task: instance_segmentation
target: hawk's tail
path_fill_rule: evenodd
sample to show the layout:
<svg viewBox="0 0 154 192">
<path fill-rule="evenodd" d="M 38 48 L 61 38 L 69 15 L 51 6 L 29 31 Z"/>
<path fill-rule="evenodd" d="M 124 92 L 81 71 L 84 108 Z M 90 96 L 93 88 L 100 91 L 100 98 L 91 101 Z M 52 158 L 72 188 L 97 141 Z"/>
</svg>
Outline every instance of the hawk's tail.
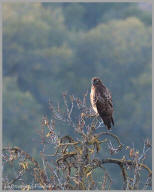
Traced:
<svg viewBox="0 0 154 192">
<path fill-rule="evenodd" d="M 114 121 L 112 116 L 111 119 L 113 125 L 114 127 Z"/>
<path fill-rule="evenodd" d="M 114 121 L 112 117 L 110 118 L 106 117 L 105 119 L 103 116 L 103 121 L 106 126 L 107 126 L 108 130 L 111 130 L 111 123 L 112 123 L 114 127 Z"/>
</svg>

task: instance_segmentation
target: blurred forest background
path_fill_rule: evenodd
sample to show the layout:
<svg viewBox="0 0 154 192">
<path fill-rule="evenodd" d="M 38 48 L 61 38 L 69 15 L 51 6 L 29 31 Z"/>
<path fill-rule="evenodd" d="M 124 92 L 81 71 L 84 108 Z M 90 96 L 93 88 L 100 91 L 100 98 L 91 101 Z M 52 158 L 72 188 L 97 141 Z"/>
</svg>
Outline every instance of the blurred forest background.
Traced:
<svg viewBox="0 0 154 192">
<path fill-rule="evenodd" d="M 115 126 L 112 131 L 118 135 L 122 142 L 126 145 L 134 146 L 142 151 L 144 139 L 152 136 L 152 7 L 147 3 L 3 3 L 3 145 L 18 146 L 38 159 L 41 146 L 38 133 L 41 127 L 41 119 L 43 115 L 47 115 L 51 117 L 48 104 L 49 98 L 56 104 L 63 101 L 61 94 L 65 91 L 81 98 L 87 90 L 90 92 L 90 81 L 93 76 L 99 76 L 107 87 L 111 90 L 113 99 Z M 75 131 L 67 127 L 65 129 L 59 126 L 56 131 L 58 135 L 63 135 L 70 134 L 75 136 Z M 151 167 L 151 153 L 146 163 Z"/>
</svg>

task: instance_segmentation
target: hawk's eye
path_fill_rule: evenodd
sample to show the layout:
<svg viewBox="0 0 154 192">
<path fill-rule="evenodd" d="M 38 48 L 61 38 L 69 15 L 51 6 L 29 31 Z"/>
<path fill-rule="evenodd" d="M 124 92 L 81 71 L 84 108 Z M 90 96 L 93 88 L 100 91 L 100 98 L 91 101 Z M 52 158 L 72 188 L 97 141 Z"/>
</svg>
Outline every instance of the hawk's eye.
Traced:
<svg viewBox="0 0 154 192">
<path fill-rule="evenodd" d="M 98 84 L 99 82 L 98 78 L 97 80 L 96 78 L 94 81 L 94 84 Z"/>
</svg>

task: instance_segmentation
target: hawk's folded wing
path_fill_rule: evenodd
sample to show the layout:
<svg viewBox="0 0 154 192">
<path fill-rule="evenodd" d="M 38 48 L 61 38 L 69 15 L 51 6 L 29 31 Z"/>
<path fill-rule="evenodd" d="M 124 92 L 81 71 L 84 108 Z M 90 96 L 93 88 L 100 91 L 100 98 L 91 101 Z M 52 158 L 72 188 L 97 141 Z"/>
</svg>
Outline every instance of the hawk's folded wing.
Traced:
<svg viewBox="0 0 154 192">
<path fill-rule="evenodd" d="M 102 91 L 98 91 L 96 95 L 96 104 L 97 110 L 100 116 L 103 120 L 104 124 L 109 128 L 107 129 L 111 129 L 111 122 L 114 126 L 114 122 L 112 116 L 113 111 L 112 98 L 111 94 L 107 88 L 106 89 L 102 94 Z"/>
</svg>

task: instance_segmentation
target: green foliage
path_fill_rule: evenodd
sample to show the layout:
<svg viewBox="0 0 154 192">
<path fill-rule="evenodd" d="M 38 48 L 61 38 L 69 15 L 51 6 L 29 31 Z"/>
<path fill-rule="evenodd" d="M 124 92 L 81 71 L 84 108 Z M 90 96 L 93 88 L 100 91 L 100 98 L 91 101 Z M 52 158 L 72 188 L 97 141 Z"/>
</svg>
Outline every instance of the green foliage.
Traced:
<svg viewBox="0 0 154 192">
<path fill-rule="evenodd" d="M 34 146 L 32 144 L 35 137 L 36 132 L 40 126 L 41 110 L 41 106 L 37 103 L 33 97 L 30 92 L 21 92 L 18 87 L 17 85 L 16 78 L 14 77 L 5 77 L 3 80 L 3 86 L 4 84 L 3 92 L 3 96 L 4 100 L 3 105 L 3 136 L 4 140 L 3 141 L 4 145 L 13 145 L 11 144 L 17 145 L 24 148 L 27 150 L 32 152 Z"/>
</svg>

